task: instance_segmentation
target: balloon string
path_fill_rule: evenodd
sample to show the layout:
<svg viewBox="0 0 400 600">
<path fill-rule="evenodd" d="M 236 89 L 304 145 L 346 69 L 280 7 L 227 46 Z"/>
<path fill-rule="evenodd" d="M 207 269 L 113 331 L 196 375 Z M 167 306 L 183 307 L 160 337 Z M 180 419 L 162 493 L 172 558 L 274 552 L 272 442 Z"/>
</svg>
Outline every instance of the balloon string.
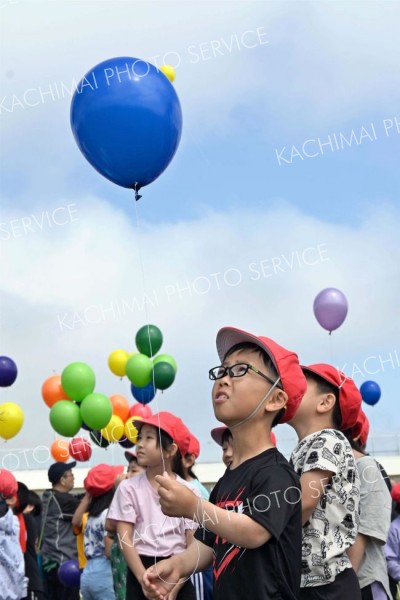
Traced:
<svg viewBox="0 0 400 600">
<path fill-rule="evenodd" d="M 145 272 L 142 257 L 140 238 L 140 234 L 141 230 L 137 203 L 135 202 L 135 209 L 136 225 L 138 236 L 138 256 L 141 274 L 143 291 L 145 296 L 147 291 L 145 276 Z M 158 415 L 158 433 L 160 450 L 163 469 L 164 473 L 166 470 L 164 457 L 162 449 L 161 430 L 161 426 L 159 414 L 159 409 L 157 396 L 155 394 L 156 406 L 156 411 Z M 150 354 L 153 355 L 150 331 L 149 317 L 147 303 L 143 301 L 147 326 L 149 346 L 150 346 Z M 154 369 L 152 369 L 152 382 L 155 390 L 155 382 Z M 138 184 L 135 184 L 135 199 L 138 200 L 137 196 L 137 190 L 136 188 Z"/>
<path fill-rule="evenodd" d="M 329 332 L 329 340 L 328 344 L 329 352 L 329 361 L 331 365 L 334 365 L 333 348 L 333 338 L 331 334 L 333 332 Z"/>
</svg>

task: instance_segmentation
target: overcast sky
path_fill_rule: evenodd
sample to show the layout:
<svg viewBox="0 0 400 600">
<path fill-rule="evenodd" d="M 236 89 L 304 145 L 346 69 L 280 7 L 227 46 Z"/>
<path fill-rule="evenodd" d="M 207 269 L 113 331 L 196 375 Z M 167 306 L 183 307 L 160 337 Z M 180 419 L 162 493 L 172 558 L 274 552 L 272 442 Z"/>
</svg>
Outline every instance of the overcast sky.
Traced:
<svg viewBox="0 0 400 600">
<path fill-rule="evenodd" d="M 379 383 L 383 396 L 376 407 L 365 407 L 373 434 L 383 450 L 388 448 L 382 436 L 400 431 L 398 396 L 400 368 L 399 167 L 400 116 L 398 4 L 377 2 L 208 2 L 38 1 L 2 0 L 0 129 L 1 133 L 1 354 L 13 357 L 20 371 L 15 385 L 1 391 L 0 402 L 12 401 L 22 405 L 26 419 L 20 434 L 0 447 L 3 466 L 15 467 L 17 455 L 21 466 L 44 466 L 34 459 L 34 447 L 50 445 L 55 437 L 40 392 L 43 381 L 76 359 L 89 363 L 96 373 L 98 393 L 123 393 L 131 400 L 128 381 L 116 378 L 107 368 L 107 356 L 117 347 L 135 351 L 135 331 L 148 321 L 159 326 L 164 334 L 163 350 L 176 358 L 179 368 L 175 384 L 151 403 L 152 410 L 169 410 L 181 416 L 202 442 L 201 461 L 219 461 L 220 452 L 208 434 L 214 424 L 207 370 L 218 363 L 214 338 L 219 327 L 232 325 L 272 337 L 298 353 L 302 362 L 330 362 L 347 371 L 359 385 L 369 378 Z M 107 181 L 90 166 L 77 148 L 69 125 L 70 96 L 67 89 L 100 61 L 122 55 L 176 65 L 175 87 L 183 109 L 183 136 L 177 154 L 165 174 L 143 190 L 143 198 L 135 204 L 132 193 Z M 339 287 L 350 301 L 346 323 L 330 337 L 316 322 L 311 308 L 316 294 L 326 287 Z M 277 428 L 278 443 L 286 453 L 295 443 L 295 434 L 288 425 Z M 98 450 L 91 461 L 121 460 L 122 449 Z M 46 465 L 44 449 L 37 456 Z"/>
</svg>

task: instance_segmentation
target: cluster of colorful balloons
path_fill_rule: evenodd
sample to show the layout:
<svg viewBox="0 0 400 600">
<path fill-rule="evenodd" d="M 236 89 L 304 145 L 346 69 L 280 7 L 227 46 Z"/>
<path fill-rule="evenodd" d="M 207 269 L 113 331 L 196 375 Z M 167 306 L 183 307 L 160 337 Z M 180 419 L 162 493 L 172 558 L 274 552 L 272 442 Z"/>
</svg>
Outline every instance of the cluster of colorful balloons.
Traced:
<svg viewBox="0 0 400 600">
<path fill-rule="evenodd" d="M 346 318 L 348 310 L 348 303 L 345 295 L 339 290 L 335 288 L 326 288 L 319 293 L 314 300 L 313 307 L 314 314 L 319 324 L 331 334 L 331 332 L 339 328 Z"/>
<path fill-rule="evenodd" d="M 90 366 L 82 362 L 75 362 L 68 365 L 63 371 L 61 375 L 54 375 L 45 380 L 42 386 L 42 396 L 44 401 L 50 409 L 50 422 L 53 428 L 58 434 L 68 437 L 74 437 L 84 424 L 88 428 L 98 430 L 107 425 L 112 415 L 112 404 L 108 397 L 99 393 L 94 393 L 96 380 L 95 375 Z M 52 454 L 55 459 L 65 461 L 70 456 L 77 460 L 84 461 L 89 459 L 91 455 L 91 447 L 89 442 L 82 438 L 74 438 L 68 445 L 68 452 L 63 440 L 56 440 L 51 447 Z"/>
<path fill-rule="evenodd" d="M 181 135 L 182 123 L 182 112 L 178 97 L 172 84 L 175 75 L 172 67 L 166 65 L 160 69 L 151 64 L 140 59 L 129 57 L 117 57 L 103 62 L 92 68 L 79 83 L 71 104 L 71 126 L 76 143 L 84 156 L 95 169 L 106 178 L 123 187 L 134 189 L 136 193 L 136 200 L 140 198 L 137 193 L 139 189 L 155 180 L 168 166 L 178 147 Z"/>
<path fill-rule="evenodd" d="M 111 443 L 119 443 L 126 448 L 132 447 L 136 442 L 138 433 L 133 421 L 151 416 L 152 410 L 143 403 L 136 403 L 132 407 L 123 395 L 113 395 L 109 398 L 103 394 L 94 392 L 96 380 L 94 372 L 86 363 L 74 362 L 67 366 L 60 375 L 54 375 L 45 380 L 42 386 L 42 396 L 45 403 L 50 409 L 50 422 L 54 430 L 60 435 L 73 438 L 70 442 L 59 438 L 53 442 L 50 449 L 53 458 L 58 461 L 65 462 L 70 458 L 82 462 L 89 460 L 92 454 L 92 448 L 91 441 L 98 446 L 104 448 Z M 82 427 L 88 433 L 90 440 L 85 437 L 74 437 Z"/>
<path fill-rule="evenodd" d="M 13 438 L 18 434 L 22 427 L 24 420 L 24 414 L 22 408 L 17 404 L 13 402 L 7 402 L 0 404 L 0 437 L 6 440 Z M 16 364 L 10 357 L 4 356 L 0 356 L 0 387 L 10 387 L 16 380 L 18 372 Z"/>
<path fill-rule="evenodd" d="M 139 353 L 131 353 L 121 349 L 113 351 L 108 358 L 108 364 L 111 371 L 119 377 L 127 376 L 131 383 L 131 391 L 134 398 L 141 404 L 148 404 L 154 397 L 157 391 L 169 388 L 175 380 L 177 369 L 177 364 L 174 358 L 168 354 L 161 354 L 155 356 L 161 348 L 163 341 L 162 331 L 154 325 L 149 324 L 140 328 L 136 334 L 135 341 Z"/>
</svg>

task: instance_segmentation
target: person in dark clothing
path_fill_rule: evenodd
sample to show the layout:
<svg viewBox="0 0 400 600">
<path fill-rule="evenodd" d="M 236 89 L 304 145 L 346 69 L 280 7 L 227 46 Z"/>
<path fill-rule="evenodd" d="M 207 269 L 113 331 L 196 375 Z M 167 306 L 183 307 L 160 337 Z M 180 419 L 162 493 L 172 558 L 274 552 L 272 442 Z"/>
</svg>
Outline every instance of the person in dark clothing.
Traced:
<svg viewBox="0 0 400 600">
<path fill-rule="evenodd" d="M 232 462 L 211 493 L 209 502 L 201 498 L 196 498 L 190 490 L 185 490 L 175 481 L 163 476 L 156 476 L 161 507 L 164 514 L 196 519 L 200 525 L 194 536 L 195 540 L 185 551 L 153 565 L 144 573 L 142 583 L 149 599 L 169 594 L 175 582 L 213 564 L 214 580 L 214 600 L 242 600 L 246 598 L 261 600 L 299 600 L 301 565 L 301 492 L 299 478 L 287 461 L 273 445 L 270 434 L 271 428 L 279 422 L 288 422 L 294 415 L 306 389 L 306 381 L 299 364 L 297 356 L 266 337 L 258 337 L 234 328 L 224 328 L 217 334 L 217 349 L 222 364 L 209 370 L 209 378 L 214 381 L 212 396 L 215 417 L 229 428 L 232 434 L 234 448 Z"/>
<path fill-rule="evenodd" d="M 59 581 L 58 574 L 59 566 L 70 559 L 77 559 L 77 546 L 71 523 L 73 515 L 80 502 L 81 496 L 71 494 L 74 484 L 72 469 L 76 466 L 76 462 L 67 463 L 56 462 L 48 469 L 48 477 L 53 489 L 46 490 L 43 495 L 42 526 L 38 546 L 41 555 L 43 568 L 47 585 L 48 600 L 79 600 L 79 588 L 66 587 Z"/>
</svg>

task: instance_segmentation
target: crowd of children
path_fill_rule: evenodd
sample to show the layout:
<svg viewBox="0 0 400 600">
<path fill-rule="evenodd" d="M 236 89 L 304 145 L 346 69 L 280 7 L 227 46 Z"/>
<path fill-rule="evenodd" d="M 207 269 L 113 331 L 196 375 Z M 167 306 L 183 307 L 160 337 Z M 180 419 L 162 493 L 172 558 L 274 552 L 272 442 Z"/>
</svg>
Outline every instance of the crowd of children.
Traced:
<svg viewBox="0 0 400 600">
<path fill-rule="evenodd" d="M 327 363 L 300 366 L 297 355 L 269 339 L 228 327 L 217 332 L 217 350 L 221 364 L 209 370 L 215 416 L 224 425 L 213 429 L 210 436 L 221 446 L 226 471 L 210 493 L 198 480 L 192 468 L 200 453 L 200 444 L 179 417 L 165 411 L 135 422 L 139 432 L 135 452 L 127 451 L 128 469 L 101 464 L 90 469 L 84 482 L 85 494 L 72 495 L 74 463 L 54 463 L 48 473 L 52 487 L 44 493 L 41 501 L 7 470 L 0 470 L 0 600 L 134 600 L 138 599 L 199 600 L 309 600 L 398 600 L 400 596 L 400 482 L 392 486 L 382 466 L 365 452 L 369 422 L 361 408 L 361 395 L 351 378 Z M 299 438 L 289 461 L 278 451 L 272 427 L 288 422 Z M 59 575 L 62 564 L 79 556 L 80 586 L 66 584 Z"/>
</svg>

